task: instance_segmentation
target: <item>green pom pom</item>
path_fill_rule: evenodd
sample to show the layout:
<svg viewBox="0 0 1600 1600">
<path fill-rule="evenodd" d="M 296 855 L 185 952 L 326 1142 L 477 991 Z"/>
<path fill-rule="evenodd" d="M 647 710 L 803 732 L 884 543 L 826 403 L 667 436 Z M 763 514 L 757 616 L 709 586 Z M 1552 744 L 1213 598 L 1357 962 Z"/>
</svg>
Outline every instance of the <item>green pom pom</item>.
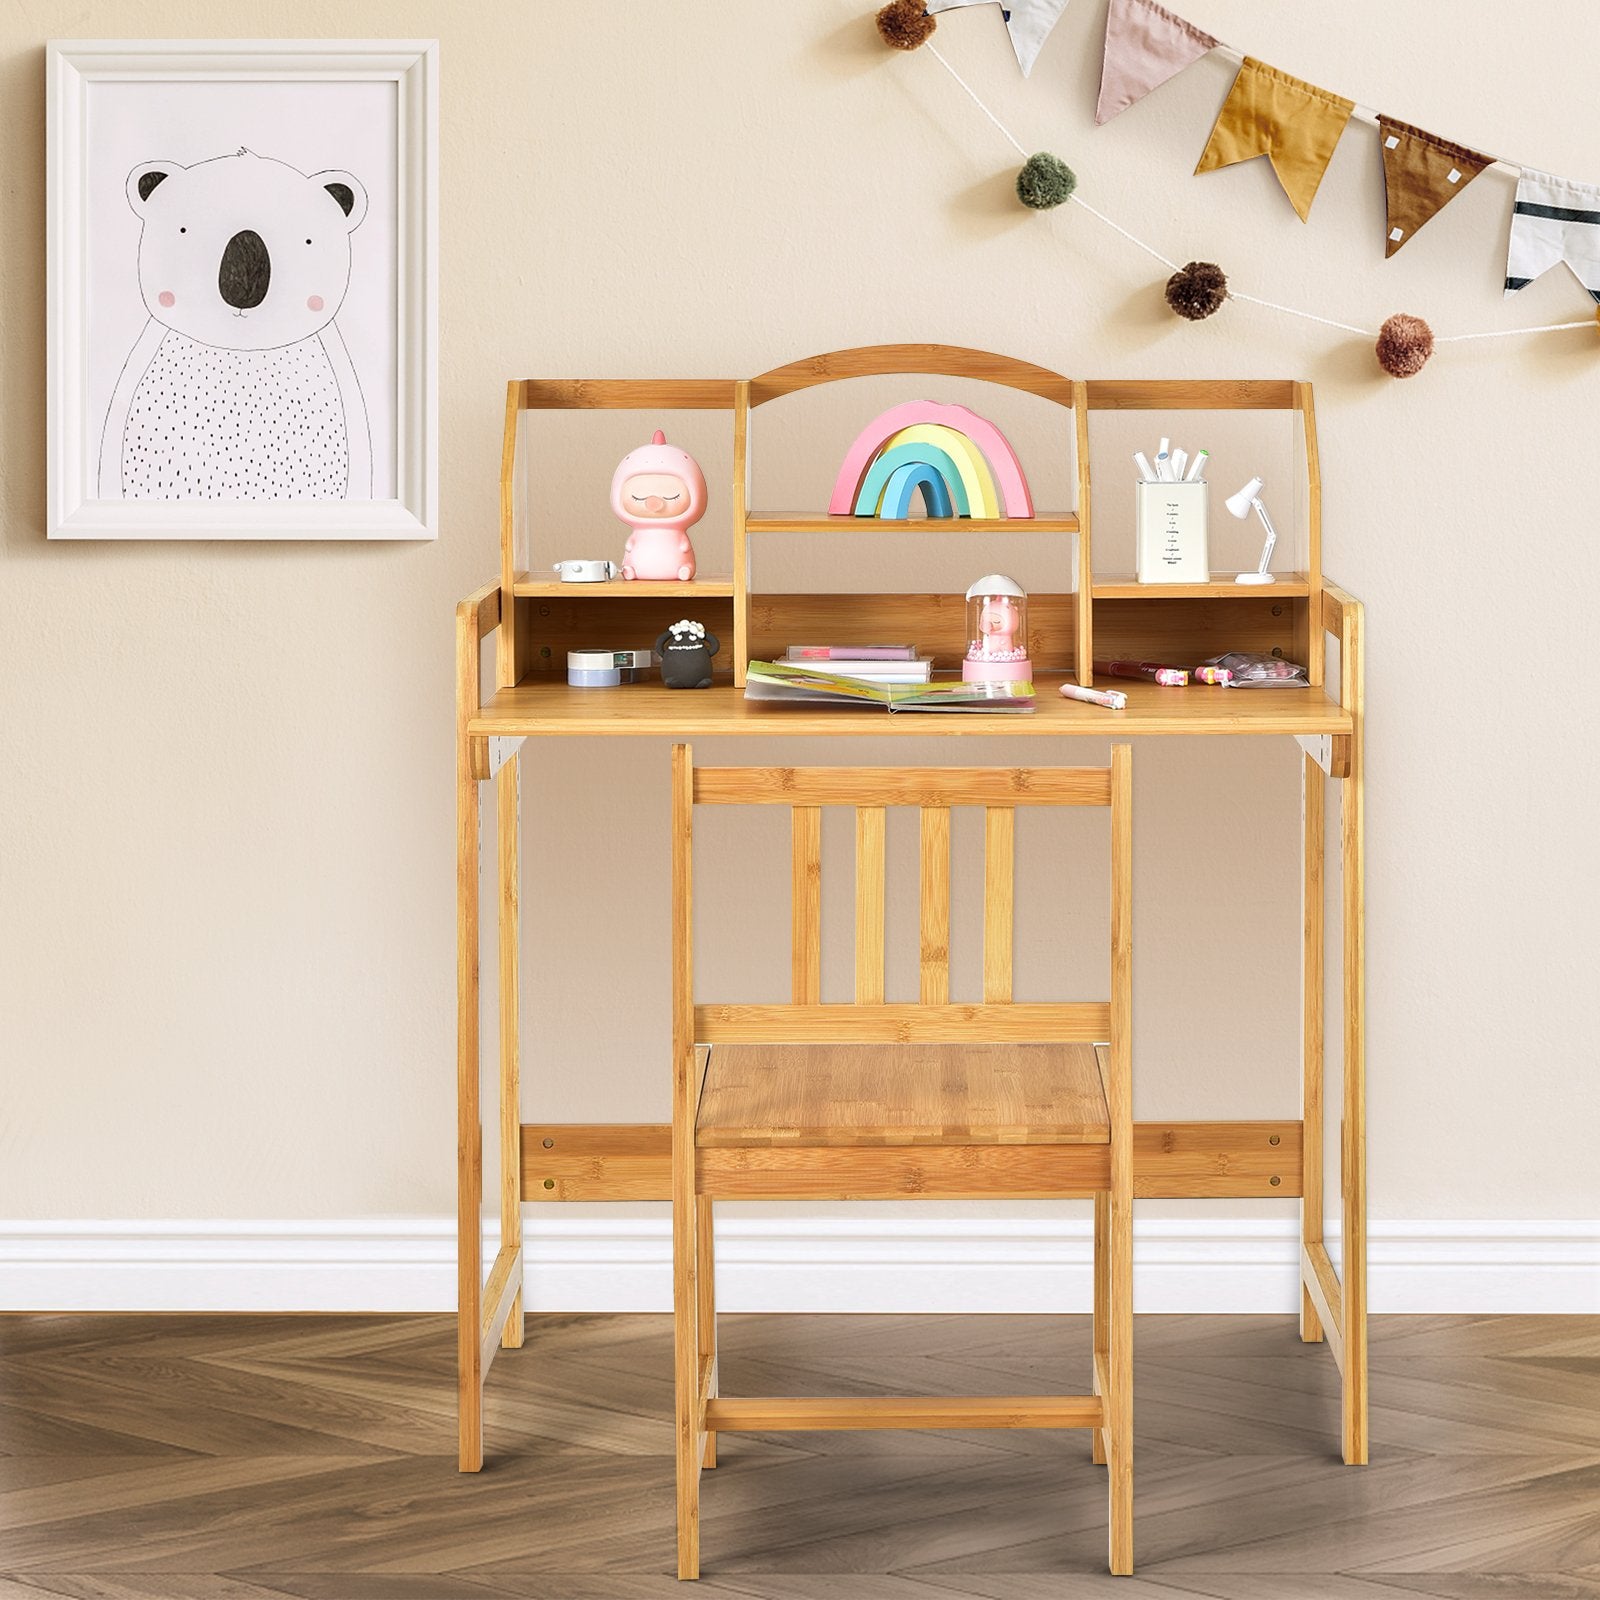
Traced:
<svg viewBox="0 0 1600 1600">
<path fill-rule="evenodd" d="M 1016 192 L 1022 204 L 1035 210 L 1047 210 L 1065 203 L 1076 189 L 1077 179 L 1071 168 L 1053 154 L 1041 152 L 1030 156 L 1017 175 Z"/>
</svg>

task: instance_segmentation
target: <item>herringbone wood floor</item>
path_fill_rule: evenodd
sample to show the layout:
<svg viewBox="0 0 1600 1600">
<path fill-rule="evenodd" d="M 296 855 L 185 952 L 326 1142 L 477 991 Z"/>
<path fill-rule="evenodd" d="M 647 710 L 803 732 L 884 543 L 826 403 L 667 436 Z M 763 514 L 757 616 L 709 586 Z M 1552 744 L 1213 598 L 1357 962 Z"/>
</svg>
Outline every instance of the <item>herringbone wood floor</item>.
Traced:
<svg viewBox="0 0 1600 1600">
<path fill-rule="evenodd" d="M 1257 1600 L 1571 1600 L 1600 1598 L 1600 1319 L 1394 1318 L 1372 1324 L 1373 1464 L 1356 1470 L 1338 1464 L 1335 1368 L 1326 1350 L 1299 1345 L 1287 1318 L 1140 1318 L 1137 1336 L 1137 1578 L 1104 1576 L 1105 1493 L 1080 1433 L 728 1435 L 704 1484 L 704 1594 L 808 1600 L 1042 1600 L 1066 1595 Z M 482 1600 L 509 1595 L 606 1600 L 692 1594 L 673 1579 L 670 1321 L 644 1315 L 533 1317 L 527 1349 L 498 1358 L 488 1386 L 489 1467 L 476 1479 L 453 1470 L 453 1323 L 443 1317 L 0 1317 L 0 1575 L 2 1600 L 58 1595 L 124 1600 Z M 749 1316 L 721 1319 L 725 1393 L 1050 1392 L 1086 1386 L 1085 1319 Z"/>
</svg>

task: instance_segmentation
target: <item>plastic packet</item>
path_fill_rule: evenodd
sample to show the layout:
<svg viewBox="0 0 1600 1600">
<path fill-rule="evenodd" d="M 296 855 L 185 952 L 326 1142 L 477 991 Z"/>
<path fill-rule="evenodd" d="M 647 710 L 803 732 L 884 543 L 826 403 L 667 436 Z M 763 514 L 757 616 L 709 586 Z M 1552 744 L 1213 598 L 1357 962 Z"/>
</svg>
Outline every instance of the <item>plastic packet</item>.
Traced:
<svg viewBox="0 0 1600 1600">
<path fill-rule="evenodd" d="M 1234 688 L 1273 688 L 1304 687 L 1309 685 L 1309 675 L 1305 666 L 1274 655 L 1244 652 L 1230 652 L 1210 659 L 1203 665 L 1224 669 L 1231 674 L 1230 686 Z"/>
</svg>

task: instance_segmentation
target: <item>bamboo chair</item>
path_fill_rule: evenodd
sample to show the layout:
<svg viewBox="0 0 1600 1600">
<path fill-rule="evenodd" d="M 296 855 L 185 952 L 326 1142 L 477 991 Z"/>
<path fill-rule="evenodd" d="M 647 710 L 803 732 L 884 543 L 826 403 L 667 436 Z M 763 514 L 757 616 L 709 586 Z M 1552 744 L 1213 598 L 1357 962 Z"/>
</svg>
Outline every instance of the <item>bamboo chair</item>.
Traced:
<svg viewBox="0 0 1600 1600">
<path fill-rule="evenodd" d="M 1095 1462 L 1109 1463 L 1109 1567 L 1114 1574 L 1132 1573 L 1131 751 L 1114 746 L 1110 769 L 832 768 L 694 768 L 688 744 L 673 747 L 673 1105 L 672 1150 L 678 1574 L 699 1576 L 699 1473 L 714 1464 L 717 1432 L 835 1429 L 1088 1428 Z M 712 1208 L 715 1199 L 997 1198 L 1094 1198 L 1093 1393 L 1073 1396 L 722 1398 L 717 1388 Z M 691 848 L 696 805 L 789 805 L 793 816 L 792 1003 L 785 1005 L 694 1004 Z M 1022 1003 L 1012 1000 L 1014 817 L 1020 804 L 1111 808 L 1111 995 L 1108 1003 Z M 920 809 L 920 997 L 915 1005 L 884 1002 L 884 862 L 885 806 Z M 950 807 L 985 807 L 983 1003 L 950 1004 L 948 959 Z M 855 1001 L 821 1004 L 820 807 L 856 807 Z"/>
</svg>

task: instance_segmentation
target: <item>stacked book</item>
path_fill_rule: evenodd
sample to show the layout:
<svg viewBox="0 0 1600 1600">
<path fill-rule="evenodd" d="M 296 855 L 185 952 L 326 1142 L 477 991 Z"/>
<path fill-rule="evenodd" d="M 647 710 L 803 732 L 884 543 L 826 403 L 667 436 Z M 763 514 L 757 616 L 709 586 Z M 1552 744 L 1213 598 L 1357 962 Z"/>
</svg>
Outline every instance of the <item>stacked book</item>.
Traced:
<svg viewBox="0 0 1600 1600">
<path fill-rule="evenodd" d="M 915 645 L 874 644 L 870 645 L 791 645 L 781 659 L 784 663 L 878 683 L 927 683 L 931 680 L 932 657 L 918 655 Z"/>
<path fill-rule="evenodd" d="M 782 660 L 770 662 L 752 660 L 748 665 L 746 699 L 757 701 L 875 705 L 891 711 L 1031 711 L 1034 706 L 1033 686 L 1027 681 L 993 682 L 931 681 L 932 657 L 919 656 L 913 645 L 791 645 Z"/>
</svg>

